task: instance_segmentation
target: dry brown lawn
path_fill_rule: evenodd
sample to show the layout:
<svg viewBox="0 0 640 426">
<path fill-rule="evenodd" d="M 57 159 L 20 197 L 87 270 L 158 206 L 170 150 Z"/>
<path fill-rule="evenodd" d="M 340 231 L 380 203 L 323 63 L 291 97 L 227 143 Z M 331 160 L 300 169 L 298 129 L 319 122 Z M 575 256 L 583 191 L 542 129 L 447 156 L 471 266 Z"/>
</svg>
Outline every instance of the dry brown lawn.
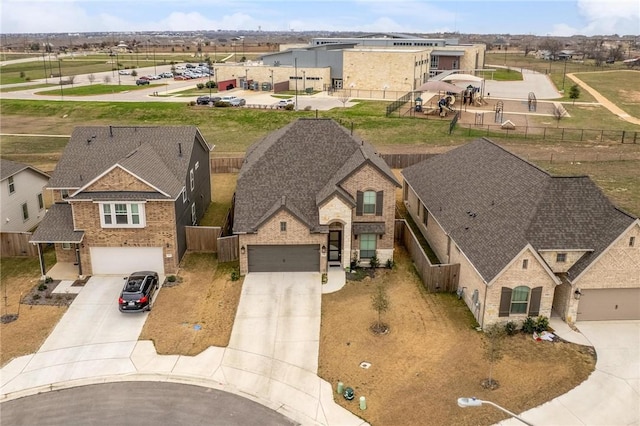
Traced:
<svg viewBox="0 0 640 426">
<path fill-rule="evenodd" d="M 171 287 L 163 287 L 159 293 L 152 310 L 143 328 L 139 340 L 152 340 L 159 354 L 197 355 L 210 346 L 226 347 L 228 344 L 242 288 L 242 280 L 231 281 L 231 271 L 238 266 L 235 262 L 219 264 L 212 253 L 187 253 L 184 258 L 178 276 L 179 284 Z"/>
<path fill-rule="evenodd" d="M 473 396 L 495 402 L 515 412 L 521 412 L 539 405 L 566 392 L 585 380 L 594 369 L 595 361 L 591 348 L 563 342 L 536 342 L 531 337 L 520 334 L 506 338 L 504 358 L 494 366 L 493 377 L 501 386 L 496 390 L 486 390 L 479 383 L 489 375 L 489 364 L 484 358 L 483 334 L 475 330 L 476 323 L 465 305 L 452 294 L 429 294 L 423 289 L 405 250 L 396 248 L 397 265 L 393 271 L 381 270 L 372 281 L 350 282 L 339 292 L 323 296 L 320 344 L 319 375 L 335 387 L 339 380 L 355 390 L 356 398 L 351 402 L 336 394 L 336 402 L 374 425 L 489 425 L 507 417 L 503 413 L 490 406 L 463 409 L 457 406 L 456 398 Z M 372 294 L 379 280 L 385 282 L 391 307 L 381 318 L 391 328 L 387 335 L 374 335 L 369 329 L 378 317 L 371 305 Z M 357 403 L 360 396 L 366 396 L 368 409 L 362 412 Z M 372 364 L 368 370 L 360 367 L 363 360 Z"/>
<path fill-rule="evenodd" d="M 1 258 L 1 270 L 0 289 L 2 300 L 0 304 L 0 316 L 19 314 L 18 319 L 12 322 L 0 325 L 0 367 L 4 365 L 14 358 L 36 352 L 53 329 L 66 310 L 67 306 L 18 305 L 19 301 L 23 295 L 27 294 L 40 280 L 38 257 L 31 258 Z M 53 264 L 52 253 L 46 253 L 47 264 Z"/>
</svg>

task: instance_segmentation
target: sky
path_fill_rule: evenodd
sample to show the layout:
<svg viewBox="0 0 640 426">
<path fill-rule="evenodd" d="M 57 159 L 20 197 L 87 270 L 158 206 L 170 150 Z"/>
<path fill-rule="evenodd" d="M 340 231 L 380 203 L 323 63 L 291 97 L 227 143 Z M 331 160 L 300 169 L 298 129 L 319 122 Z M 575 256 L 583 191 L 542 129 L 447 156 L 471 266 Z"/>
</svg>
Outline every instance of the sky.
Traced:
<svg viewBox="0 0 640 426">
<path fill-rule="evenodd" d="M 526 34 L 542 36 L 599 35 L 640 35 L 640 0 L 506 0 L 492 1 L 470 0 L 296 0 L 182 0 L 178 1 L 160 0 L 1 0 L 0 5 L 0 33 L 48 33 L 215 30 L 258 31 L 339 31 L 425 33 L 449 32 L 489 34 Z"/>
</svg>

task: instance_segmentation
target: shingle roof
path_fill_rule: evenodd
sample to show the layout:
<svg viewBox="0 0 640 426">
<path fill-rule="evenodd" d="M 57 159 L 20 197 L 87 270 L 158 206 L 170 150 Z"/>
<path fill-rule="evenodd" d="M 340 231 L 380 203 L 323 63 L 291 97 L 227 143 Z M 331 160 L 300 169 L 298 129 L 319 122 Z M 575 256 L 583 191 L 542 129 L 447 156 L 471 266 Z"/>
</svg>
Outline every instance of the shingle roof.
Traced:
<svg viewBox="0 0 640 426">
<path fill-rule="evenodd" d="M 66 242 L 73 243 L 78 243 L 82 241 L 84 235 L 84 231 L 75 231 L 73 223 L 72 208 L 70 204 L 65 203 L 63 204 L 54 204 L 50 206 L 41 222 L 31 237 L 29 242 L 36 243 Z"/>
<path fill-rule="evenodd" d="M 47 174 L 33 167 L 26 164 L 16 162 L 4 159 L 0 159 L 0 180 L 4 180 L 10 177 L 27 168 L 31 169 L 47 178 L 49 177 Z"/>
<path fill-rule="evenodd" d="M 238 177 L 235 202 L 234 232 L 253 232 L 269 217 L 281 208 L 285 208 L 296 215 L 313 231 L 321 230 L 318 217 L 318 204 L 335 192 L 343 197 L 351 197 L 340 188 L 339 183 L 364 164 L 370 164 L 397 185 L 399 185 L 390 169 L 370 144 L 356 139 L 343 127 L 334 121 L 327 119 L 300 119 L 270 134 L 249 148 Z"/>
<path fill-rule="evenodd" d="M 210 149 L 195 126 L 166 126 L 150 127 L 128 126 L 91 126 L 75 128 L 49 183 L 50 188 L 81 188 L 116 164 L 134 174 L 173 198 L 179 195 L 187 175 L 192 151 L 196 142 Z"/>
<path fill-rule="evenodd" d="M 575 277 L 603 250 L 633 222 L 634 218 L 614 207 L 588 177 L 554 177 L 530 163 L 505 150 L 487 139 L 479 139 L 468 144 L 404 169 L 402 175 L 443 228 L 452 238 L 488 283 L 529 243 L 536 249 L 592 250 L 591 255 L 586 256 L 569 270 L 569 277 Z"/>
</svg>

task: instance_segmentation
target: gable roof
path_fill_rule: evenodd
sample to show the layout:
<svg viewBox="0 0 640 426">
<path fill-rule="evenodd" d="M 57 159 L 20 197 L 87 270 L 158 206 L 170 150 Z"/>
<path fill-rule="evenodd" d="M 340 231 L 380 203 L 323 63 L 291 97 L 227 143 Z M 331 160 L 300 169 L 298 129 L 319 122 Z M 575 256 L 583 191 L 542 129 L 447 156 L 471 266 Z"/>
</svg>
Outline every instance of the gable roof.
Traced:
<svg viewBox="0 0 640 426">
<path fill-rule="evenodd" d="M 342 126 L 330 119 L 299 119 L 268 135 L 247 150 L 244 163 L 238 176 L 235 202 L 234 233 L 255 232 L 260 225 L 277 211 L 284 208 L 291 212 L 313 231 L 319 231 L 318 206 L 331 195 L 335 194 L 356 203 L 340 186 L 341 182 L 366 164 L 370 165 L 395 184 L 400 185 L 383 159 L 378 156 L 371 145 L 354 137 Z"/>
<path fill-rule="evenodd" d="M 4 180 L 10 177 L 15 175 L 23 170 L 28 169 L 32 170 L 37 173 L 48 179 L 49 175 L 42 171 L 36 168 L 29 165 L 8 160 L 4 159 L 0 159 L 0 180 Z"/>
<path fill-rule="evenodd" d="M 75 128 L 49 183 L 49 187 L 65 189 L 82 189 L 116 165 L 127 171 L 173 199 L 179 195 L 183 188 L 195 144 L 200 144 L 206 151 L 211 149 L 195 126 L 164 126 L 150 127 L 128 126 L 90 126 Z"/>
<path fill-rule="evenodd" d="M 576 276 L 603 250 L 634 221 L 633 217 L 616 208 L 588 177 L 555 177 L 534 165 L 507 151 L 491 141 L 483 138 L 404 169 L 402 173 L 405 179 L 438 222 L 470 260 L 486 282 L 490 282 L 528 243 L 536 249 L 585 250 L 590 252 L 572 266 L 568 273 L 569 278 Z"/>
</svg>

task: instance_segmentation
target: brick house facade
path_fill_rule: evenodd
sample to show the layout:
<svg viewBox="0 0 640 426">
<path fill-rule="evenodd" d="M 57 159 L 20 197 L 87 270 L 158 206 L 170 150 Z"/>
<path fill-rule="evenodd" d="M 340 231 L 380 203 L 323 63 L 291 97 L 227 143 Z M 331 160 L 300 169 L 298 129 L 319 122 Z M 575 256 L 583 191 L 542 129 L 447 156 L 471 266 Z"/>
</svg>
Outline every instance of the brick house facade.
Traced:
<svg viewBox="0 0 640 426">
<path fill-rule="evenodd" d="M 608 319 L 640 319 L 640 220 L 614 207 L 588 177 L 555 177 L 510 153 L 487 139 L 481 139 L 403 170 L 403 199 L 409 213 L 441 262 L 460 264 L 459 289 L 466 304 L 482 327 L 498 322 L 512 321 L 521 322 L 528 316 L 550 316 L 555 313 L 571 324 L 577 320 Z"/>
<path fill-rule="evenodd" d="M 210 148 L 196 127 L 108 127 L 76 127 L 47 188 L 53 192 L 54 203 L 30 241 L 35 244 L 54 243 L 58 262 L 73 262 L 78 266 L 78 275 L 111 274 L 127 274 L 138 270 L 151 269 L 163 274 L 175 273 L 186 250 L 185 226 L 197 224 L 211 202 L 211 189 L 209 159 Z M 42 275 L 46 273 L 45 265 L 41 261 Z"/>
<path fill-rule="evenodd" d="M 399 184 L 386 164 L 368 143 L 356 139 L 345 129 L 332 120 L 322 119 L 301 119 L 273 133 L 251 147 L 239 175 L 235 200 L 234 234 L 239 235 L 241 273 L 268 271 L 313 271 L 324 272 L 333 267 L 342 269 L 350 266 L 352 260 L 367 265 L 374 254 L 383 265 L 388 259 L 393 260 L 395 191 Z"/>
</svg>

